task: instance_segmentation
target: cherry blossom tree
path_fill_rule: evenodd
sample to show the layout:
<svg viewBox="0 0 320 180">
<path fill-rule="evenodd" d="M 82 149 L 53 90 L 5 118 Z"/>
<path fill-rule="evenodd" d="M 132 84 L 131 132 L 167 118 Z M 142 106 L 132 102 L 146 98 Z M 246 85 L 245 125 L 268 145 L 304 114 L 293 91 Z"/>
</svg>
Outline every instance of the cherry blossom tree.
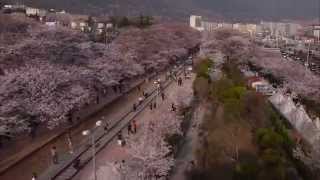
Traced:
<svg viewBox="0 0 320 180">
<path fill-rule="evenodd" d="M 223 29 L 221 30 L 217 30 L 213 32 L 205 32 L 203 35 L 202 43 L 201 48 L 202 56 L 207 56 L 211 54 L 219 53 L 223 53 L 225 56 L 229 56 L 230 59 L 236 60 L 240 61 L 247 60 L 252 56 L 252 54 L 254 47 L 247 36 L 238 32 L 238 31 L 227 29 Z"/>
<path fill-rule="evenodd" d="M 176 117 L 175 113 L 167 111 L 169 112 L 157 111 L 154 115 L 155 118 L 142 122 L 140 133 L 136 136 L 128 136 L 128 151 L 131 156 L 134 157 L 133 161 L 138 161 L 140 165 L 136 167 L 142 173 L 144 177 L 163 177 L 167 176 L 170 170 L 174 164 L 173 158 L 171 154 L 171 147 L 165 141 L 165 137 L 170 134 L 181 133 L 181 121 Z"/>
<path fill-rule="evenodd" d="M 246 64 L 250 63 L 260 69 L 262 74 L 271 74 L 278 79 L 283 80 L 284 84 L 283 85 L 294 91 L 298 94 L 302 96 L 307 97 L 313 100 L 318 101 L 320 97 L 320 77 L 314 74 L 309 70 L 304 67 L 297 62 L 284 59 L 279 51 L 269 50 L 262 48 L 257 47 L 248 37 L 237 32 L 230 30 L 219 30 L 212 33 L 207 33 L 203 35 L 205 37 L 201 46 L 201 50 L 204 55 L 214 54 L 220 52 L 227 56 L 231 59 L 236 59 L 242 63 Z"/>
<path fill-rule="evenodd" d="M 174 164 L 173 157 L 169 153 L 171 152 L 168 144 L 164 141 L 163 137 L 159 136 L 156 132 L 152 132 L 157 129 L 150 129 L 150 127 L 142 127 L 145 129 L 139 137 L 129 138 L 128 143 L 128 151 L 136 160 L 141 162 L 139 167 L 137 167 L 144 177 L 162 177 L 167 176 L 171 168 Z"/>
<path fill-rule="evenodd" d="M 318 101 L 320 97 L 320 77 L 312 73 L 312 72 L 296 62 L 283 59 L 281 56 L 280 52 L 270 51 L 263 49 L 257 48 L 255 57 L 251 58 L 250 60 L 254 65 L 263 69 L 262 73 L 269 73 L 273 74 L 277 78 L 282 79 L 284 82 L 283 86 L 287 87 L 291 90 L 302 96 L 307 97 L 316 101 Z"/>
<path fill-rule="evenodd" d="M 139 78 L 151 71 L 159 71 L 169 66 L 173 58 L 186 56 L 189 48 L 194 47 L 199 41 L 197 32 L 183 25 L 171 24 L 163 24 L 155 25 L 145 29 L 131 28 L 122 30 L 119 36 L 109 45 L 92 42 L 86 34 L 63 27 L 59 27 L 52 29 L 37 23 L 26 17 L 5 15 L 0 15 L 0 67 L 1 71 L 0 80 L 0 116 L 1 120 L 0 125 L 13 132 L 17 133 L 28 130 L 30 122 L 46 123 L 49 128 L 54 128 L 65 122 L 69 113 L 83 108 L 85 104 L 92 102 L 101 90 L 117 84 Z M 10 37 L 8 42 L 6 37 Z"/>
<path fill-rule="evenodd" d="M 181 126 L 182 120 L 177 114 L 177 112 L 173 112 L 170 107 L 160 106 L 161 110 L 157 110 L 153 112 L 152 118 L 144 120 L 140 126 L 139 130 L 137 135 L 129 136 L 127 142 L 128 146 L 128 153 L 134 158 L 130 161 L 135 161 L 137 165 L 126 173 L 128 175 L 133 175 L 133 177 L 137 177 L 137 172 L 141 172 L 144 179 L 156 176 L 159 179 L 165 179 L 174 164 L 174 160 L 172 156 L 173 147 L 172 147 L 164 140 L 169 136 L 177 134 L 182 134 Z M 168 102 L 174 102 L 178 108 L 183 108 L 189 106 L 192 100 L 193 94 L 192 88 L 179 88 L 169 93 L 166 100 Z"/>
<path fill-rule="evenodd" d="M 320 169 L 320 152 L 318 150 L 314 149 L 312 150 L 308 153 L 304 152 L 302 148 L 298 146 L 293 151 L 293 153 L 294 157 L 302 161 L 303 162 L 314 171 L 319 171 Z"/>
</svg>

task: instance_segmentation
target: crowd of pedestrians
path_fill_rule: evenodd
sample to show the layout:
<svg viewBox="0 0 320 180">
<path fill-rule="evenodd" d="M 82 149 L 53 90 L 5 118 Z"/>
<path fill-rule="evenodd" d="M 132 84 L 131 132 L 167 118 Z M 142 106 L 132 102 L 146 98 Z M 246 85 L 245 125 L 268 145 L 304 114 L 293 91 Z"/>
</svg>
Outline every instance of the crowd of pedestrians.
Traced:
<svg viewBox="0 0 320 180">
<path fill-rule="evenodd" d="M 129 135 L 136 134 L 137 132 L 137 124 L 136 120 L 132 120 L 127 126 L 127 134 Z M 125 146 L 126 142 L 123 136 L 121 131 L 120 131 L 117 136 L 117 144 L 122 147 Z"/>
<path fill-rule="evenodd" d="M 140 94 L 142 91 L 142 96 L 138 97 L 138 102 L 133 103 L 133 111 L 136 111 L 139 106 L 143 104 L 143 103 L 149 96 L 149 94 L 143 90 L 142 90 L 140 85 L 138 85 L 137 88 Z M 155 83 L 156 83 L 157 90 L 157 97 L 159 94 L 163 102 L 166 100 L 166 97 L 163 86 L 162 87 L 162 83 L 159 78 Z M 177 77 L 177 73 L 175 72 L 169 72 L 166 76 L 166 80 L 172 79 L 176 81 L 178 85 L 179 86 L 183 86 L 183 81 L 181 77 Z M 132 120 L 127 126 L 127 133 L 128 135 L 132 135 L 137 133 L 137 124 L 136 120 Z M 51 148 L 51 153 L 52 163 L 56 165 L 59 164 L 59 158 L 57 149 L 56 145 Z M 74 153 L 74 149 L 72 139 L 70 131 L 66 136 L 66 141 L 69 149 L 69 153 L 72 154 Z M 117 144 L 122 147 L 125 146 L 126 142 L 121 131 L 120 131 L 117 136 Z M 154 101 L 149 102 L 149 106 L 150 110 L 153 110 L 157 108 L 157 104 L 156 100 L 152 100 Z M 118 93 L 122 92 L 122 87 L 120 86 L 113 86 L 112 88 L 114 92 L 114 93 Z M 103 128 L 104 131 L 109 131 L 110 126 L 109 122 L 106 122 Z M 171 103 L 171 109 L 174 113 L 177 110 L 175 103 Z M 124 160 L 120 162 L 122 163 L 115 162 L 115 164 L 118 164 L 120 168 L 124 166 L 125 161 Z M 32 176 L 32 180 L 36 180 L 37 178 L 37 174 L 33 172 Z M 97 104 L 101 103 L 100 102 L 99 96 L 97 96 L 96 101 Z M 154 127 L 150 127 L 151 129 Z"/>
</svg>

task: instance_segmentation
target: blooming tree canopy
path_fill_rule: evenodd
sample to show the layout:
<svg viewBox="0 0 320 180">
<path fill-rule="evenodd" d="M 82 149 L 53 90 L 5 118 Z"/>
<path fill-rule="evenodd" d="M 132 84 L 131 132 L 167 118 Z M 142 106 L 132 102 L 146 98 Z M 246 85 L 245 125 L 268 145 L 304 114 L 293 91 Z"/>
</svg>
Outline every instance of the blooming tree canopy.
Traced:
<svg viewBox="0 0 320 180">
<path fill-rule="evenodd" d="M 177 24 L 158 24 L 145 29 L 131 28 L 122 30 L 119 36 L 109 45 L 98 43 L 91 41 L 87 34 L 62 27 L 49 28 L 33 21 L 29 18 L 16 15 L 0 15 L 0 119 L 0 126 L 15 133 L 26 130 L 31 122 L 39 122 L 47 124 L 49 128 L 53 128 L 66 121 L 68 113 L 81 108 L 87 103 L 91 103 L 101 90 L 121 82 L 142 76 L 149 72 L 166 68 L 169 64 L 173 57 L 185 56 L 188 52 L 188 48 L 195 46 L 198 41 L 199 34 L 190 28 Z"/>
</svg>

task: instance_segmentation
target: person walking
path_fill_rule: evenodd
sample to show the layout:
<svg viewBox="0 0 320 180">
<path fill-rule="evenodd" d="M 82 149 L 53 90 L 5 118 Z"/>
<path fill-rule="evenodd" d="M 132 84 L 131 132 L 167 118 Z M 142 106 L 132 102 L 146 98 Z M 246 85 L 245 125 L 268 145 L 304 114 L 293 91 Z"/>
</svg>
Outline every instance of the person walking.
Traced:
<svg viewBox="0 0 320 180">
<path fill-rule="evenodd" d="M 162 82 L 159 82 L 159 91 L 162 92 L 164 91 L 164 87 Z"/>
<path fill-rule="evenodd" d="M 139 97 L 138 100 L 138 105 L 141 105 L 143 101 L 143 97 Z"/>
<path fill-rule="evenodd" d="M 161 93 L 161 97 L 164 102 L 165 99 L 165 95 L 163 91 Z"/>
<path fill-rule="evenodd" d="M 73 149 L 73 145 L 72 141 L 71 134 L 69 131 L 67 134 L 67 142 L 69 149 L 70 154 L 73 154 L 74 153 Z"/>
<path fill-rule="evenodd" d="M 128 135 L 130 135 L 132 132 L 132 126 L 131 121 L 128 125 L 127 130 L 128 131 Z"/>
<path fill-rule="evenodd" d="M 119 172 L 120 170 L 120 165 L 117 160 L 116 162 L 115 160 L 113 167 L 112 165 L 112 170 L 115 172 Z"/>
<path fill-rule="evenodd" d="M 65 116 L 67 116 L 67 120 L 70 125 L 74 124 L 73 123 L 73 117 L 72 117 L 74 110 L 70 110 L 72 111 L 69 111 L 67 115 Z"/>
<path fill-rule="evenodd" d="M 150 110 L 152 111 L 153 109 L 153 105 L 152 101 L 149 105 Z"/>
<path fill-rule="evenodd" d="M 97 95 L 96 100 L 96 104 L 99 104 L 100 101 L 99 96 L 100 95 Z"/>
<path fill-rule="evenodd" d="M 58 156 L 56 146 L 54 146 L 51 148 L 51 152 L 52 160 L 54 164 L 58 164 Z"/>
<path fill-rule="evenodd" d="M 121 171 L 122 170 L 125 168 L 125 160 L 122 160 L 119 167 Z"/>
<path fill-rule="evenodd" d="M 37 175 L 34 171 L 32 174 L 32 176 L 31 180 L 37 180 Z"/>
<path fill-rule="evenodd" d="M 178 86 L 182 86 L 182 78 L 180 76 L 178 79 Z"/>
<path fill-rule="evenodd" d="M 137 130 L 137 125 L 136 120 L 133 120 L 132 123 L 133 133 L 136 134 Z"/>
<path fill-rule="evenodd" d="M 148 93 L 144 91 L 143 90 L 142 94 L 145 99 L 148 98 Z"/>
<path fill-rule="evenodd" d="M 153 108 L 156 109 L 157 105 L 157 103 L 155 101 L 153 104 Z"/>
<path fill-rule="evenodd" d="M 118 86 L 119 92 L 122 93 L 124 89 L 124 88 L 122 83 L 121 82 Z"/>
<path fill-rule="evenodd" d="M 135 102 L 133 105 L 133 111 L 136 111 L 137 110 L 137 106 Z"/>
<path fill-rule="evenodd" d="M 123 133 L 119 132 L 117 142 L 119 146 L 123 146 L 123 141 L 122 143 L 123 139 L 122 134 Z"/>
<path fill-rule="evenodd" d="M 177 73 L 175 72 L 172 74 L 174 75 L 174 79 L 177 80 Z"/>
<path fill-rule="evenodd" d="M 80 164 L 81 166 L 80 162 L 81 162 L 80 158 L 76 158 L 78 159 L 74 160 L 73 167 L 77 170 L 81 169 L 80 168 Z"/>
<path fill-rule="evenodd" d="M 173 103 L 172 102 L 171 108 L 174 113 L 176 110 L 175 104 Z"/>
<path fill-rule="evenodd" d="M 109 129 L 109 122 L 107 120 L 104 127 L 104 131 L 108 131 Z"/>
</svg>

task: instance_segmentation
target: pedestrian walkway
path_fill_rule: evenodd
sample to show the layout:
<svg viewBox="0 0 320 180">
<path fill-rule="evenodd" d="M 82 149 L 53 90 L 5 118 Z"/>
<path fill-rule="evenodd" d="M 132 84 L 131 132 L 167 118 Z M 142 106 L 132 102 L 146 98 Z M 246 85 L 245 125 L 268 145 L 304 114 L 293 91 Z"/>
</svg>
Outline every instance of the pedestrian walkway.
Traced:
<svg viewBox="0 0 320 180">
<path fill-rule="evenodd" d="M 143 122 L 144 122 L 151 118 L 165 112 L 171 111 L 171 107 L 172 99 L 176 99 L 179 91 L 176 89 L 183 88 L 192 88 L 193 77 L 190 79 L 185 81 L 189 82 L 181 86 L 176 83 L 172 83 L 166 90 L 165 88 L 166 99 L 163 101 L 160 95 L 156 96 L 157 98 L 157 109 L 152 109 L 147 107 L 133 119 L 137 120 L 138 126 L 138 132 L 137 136 L 139 136 L 139 131 L 140 133 L 139 127 L 141 127 Z M 111 178 L 109 175 L 99 171 L 103 168 L 108 164 L 112 164 L 117 161 L 118 163 L 125 159 L 125 162 L 129 162 L 131 157 L 126 150 L 126 146 L 122 147 L 119 146 L 116 141 L 116 138 L 113 138 L 106 147 L 99 152 L 96 156 L 97 162 L 96 161 L 98 172 L 98 179 L 107 179 Z M 93 176 L 93 172 L 92 161 L 91 161 L 72 179 L 77 180 L 91 180 Z M 127 131 L 123 131 L 123 134 L 127 136 Z"/>
<path fill-rule="evenodd" d="M 66 154 L 61 157 L 62 161 L 59 165 L 52 165 L 45 173 L 41 175 L 39 179 L 44 179 L 42 180 L 51 179 L 68 179 L 73 177 L 77 171 L 77 169 L 73 167 L 75 159 L 80 159 L 81 164 L 85 164 L 92 159 L 92 150 L 90 144 L 88 145 L 84 144 L 90 142 L 86 138 L 83 142 L 81 147 L 76 150 L 74 154 Z M 96 141 L 97 145 L 96 150 L 98 152 L 103 149 L 106 145 L 114 139 L 118 133 L 120 131 L 126 128 L 129 122 L 137 116 L 143 111 L 154 98 L 158 95 L 155 88 L 152 88 L 152 94 L 148 91 L 151 95 L 138 106 L 136 111 L 126 113 L 123 117 L 113 122 L 112 122 L 110 130 L 106 131 L 102 128 L 97 129 L 95 133 Z M 172 81 L 167 81 L 164 86 L 168 86 Z M 162 78 L 164 82 L 165 78 Z"/>
<path fill-rule="evenodd" d="M 42 144 L 51 139 L 55 136 L 54 133 L 59 134 L 64 130 L 55 130 L 49 133 L 52 137 L 44 136 L 37 146 L 41 146 L 42 148 L 34 153 L 32 156 L 29 156 L 6 172 L 1 174 L 0 177 L 1 180 L 13 180 L 11 179 L 19 180 L 31 176 L 32 172 L 36 172 L 40 174 L 51 165 L 50 156 L 50 149 L 53 145 L 57 146 L 57 150 L 58 154 L 69 151 L 69 147 L 67 141 L 67 139 L 64 135 L 57 138 L 49 144 Z M 110 101 L 110 97 L 100 98 L 100 105 L 96 107 L 96 110 L 91 110 L 90 114 L 91 113 L 95 113 L 95 115 L 87 118 L 83 123 L 77 125 L 73 128 L 71 130 L 72 139 L 74 148 L 76 149 L 82 146 L 84 139 L 81 135 L 81 132 L 89 127 L 92 127 L 95 122 L 102 119 L 110 122 L 114 121 L 118 119 L 131 109 L 132 105 L 132 102 L 136 100 L 138 96 L 143 93 L 136 89 L 119 98 L 114 102 L 110 105 L 103 108 L 103 105 L 106 99 Z M 146 91 L 150 91 L 154 88 L 153 82 L 145 83 L 141 86 L 141 89 L 145 89 Z M 23 150 L 29 151 L 36 146 L 33 141 L 29 146 L 25 144 L 26 148 Z M 100 109 L 104 109 L 97 113 L 95 112 Z M 58 157 L 63 159 L 63 156 Z M 40 139 L 43 136 L 39 136 Z M 32 166 L 29 165 L 32 164 Z"/>
</svg>

